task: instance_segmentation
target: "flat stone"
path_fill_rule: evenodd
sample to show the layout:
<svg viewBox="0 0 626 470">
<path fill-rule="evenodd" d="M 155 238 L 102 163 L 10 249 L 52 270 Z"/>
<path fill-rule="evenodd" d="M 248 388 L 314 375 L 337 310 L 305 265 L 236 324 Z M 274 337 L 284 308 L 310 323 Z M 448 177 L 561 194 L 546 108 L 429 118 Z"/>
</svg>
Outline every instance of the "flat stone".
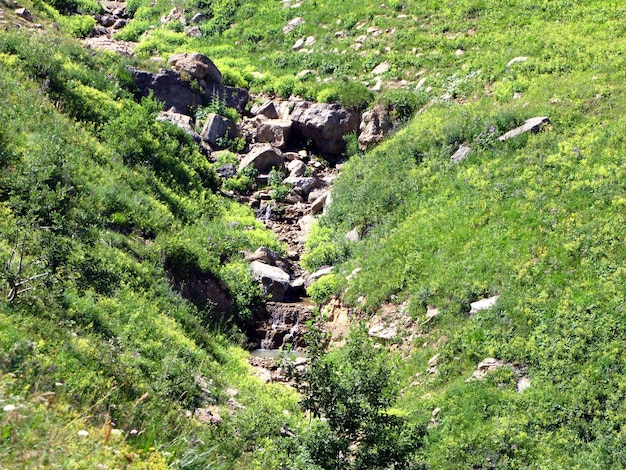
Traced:
<svg viewBox="0 0 626 470">
<path fill-rule="evenodd" d="M 488 309 L 495 305 L 500 295 L 496 295 L 491 297 L 482 299 L 477 301 L 470 304 L 471 307 L 470 312 L 470 316 L 480 311 Z"/>
<path fill-rule="evenodd" d="M 498 140 L 503 141 L 516 137 L 524 133 L 528 132 L 537 133 L 541 130 L 544 125 L 549 125 L 550 123 L 549 117 L 536 117 L 528 119 L 523 125 L 508 132 L 498 138 Z"/>
<path fill-rule="evenodd" d="M 451 156 L 450 161 L 454 163 L 458 163 L 466 159 L 471 152 L 472 150 L 469 146 L 463 145 L 461 145 L 457 151 Z"/>
<path fill-rule="evenodd" d="M 528 60 L 528 57 L 524 56 L 520 56 L 512 59 L 506 64 L 506 67 L 509 68 L 516 63 L 519 63 L 524 62 Z"/>
</svg>

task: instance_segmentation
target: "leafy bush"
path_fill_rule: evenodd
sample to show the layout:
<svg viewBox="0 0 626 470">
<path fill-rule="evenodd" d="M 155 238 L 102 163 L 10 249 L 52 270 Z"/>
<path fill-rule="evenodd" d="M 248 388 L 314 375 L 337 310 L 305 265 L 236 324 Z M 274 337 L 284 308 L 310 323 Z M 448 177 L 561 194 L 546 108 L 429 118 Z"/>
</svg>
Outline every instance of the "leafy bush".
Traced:
<svg viewBox="0 0 626 470">
<path fill-rule="evenodd" d="M 314 423 L 306 436 L 305 447 L 313 462 L 324 469 L 359 469 L 408 468 L 409 464 L 415 463 L 415 454 L 421 445 L 426 432 L 425 426 L 420 424 L 410 424 L 406 418 L 390 412 L 390 408 L 395 400 L 396 387 L 393 372 L 393 363 L 383 350 L 375 348 L 363 327 L 352 330 L 346 345 L 341 351 L 330 353 L 324 351 L 325 338 L 318 320 L 311 324 L 308 337 L 310 365 L 297 380 L 303 394 L 302 403 L 303 409 L 312 413 L 314 418 L 323 419 Z"/>
</svg>

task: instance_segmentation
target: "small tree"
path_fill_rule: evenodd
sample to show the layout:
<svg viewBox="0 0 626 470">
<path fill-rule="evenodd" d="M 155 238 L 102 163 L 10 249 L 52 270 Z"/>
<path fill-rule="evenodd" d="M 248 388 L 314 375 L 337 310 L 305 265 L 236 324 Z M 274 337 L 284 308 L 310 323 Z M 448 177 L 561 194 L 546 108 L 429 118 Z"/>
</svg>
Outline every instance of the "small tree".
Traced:
<svg viewBox="0 0 626 470">
<path fill-rule="evenodd" d="M 301 404 L 304 410 L 311 412 L 315 420 L 305 441 L 305 445 L 312 461 L 323 469 L 402 469 L 413 468 L 412 462 L 426 432 L 425 425 L 409 423 L 406 418 L 390 412 L 390 408 L 395 400 L 397 389 L 394 379 L 394 363 L 384 349 L 375 347 L 362 326 L 352 331 L 345 347 L 339 350 L 328 352 L 325 346 L 327 342 L 320 320 L 316 319 L 309 328 L 308 339 L 310 359 L 310 366 L 297 378 L 303 397 Z"/>
</svg>

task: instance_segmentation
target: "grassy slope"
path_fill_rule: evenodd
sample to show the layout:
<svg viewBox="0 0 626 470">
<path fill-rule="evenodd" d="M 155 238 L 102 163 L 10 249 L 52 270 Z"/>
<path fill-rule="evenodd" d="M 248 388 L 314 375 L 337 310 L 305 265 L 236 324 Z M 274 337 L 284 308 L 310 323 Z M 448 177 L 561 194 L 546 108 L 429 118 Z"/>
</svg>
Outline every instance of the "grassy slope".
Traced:
<svg viewBox="0 0 626 470">
<path fill-rule="evenodd" d="M 626 330 L 623 315 L 624 51 L 623 8 L 603 2 L 512 2 L 505 8 L 493 1 L 389 3 L 304 1 L 299 9 L 283 9 L 280 3 L 223 0 L 184 5 L 213 12 L 214 17 L 200 26 L 207 33 L 202 39 L 188 39 L 176 23 L 161 28 L 158 18 L 171 9 L 171 2 L 134 2 L 135 21 L 121 36 L 158 26 L 139 40 L 139 57 L 195 49 L 214 57 L 230 82 L 284 95 L 294 91 L 313 98 L 326 88 L 348 89 L 347 78 L 374 81 L 367 73 L 383 59 L 393 66 L 384 78 L 404 78 L 413 84 L 425 77 L 419 100 L 433 99 L 429 107 L 388 142 L 350 161 L 337 185 L 332 209 L 325 222 L 323 246 L 311 239 L 310 265 L 340 256 L 348 269 L 363 268 L 349 286 L 344 298 L 373 311 L 384 300 L 408 300 L 411 313 L 420 320 L 428 303 L 442 311 L 422 334 L 405 369 L 406 385 L 400 406 L 428 417 L 434 407 L 442 409 L 422 454 L 433 468 L 501 467 L 604 468 L 623 466 L 623 349 Z M 0 189 L 3 262 L 9 258 L 15 240 L 27 233 L 25 276 L 53 270 L 29 292 L 1 306 L 3 404 L 25 404 L 23 418 L 3 413 L 2 459 L 18 465 L 65 464 L 67 453 L 113 462 L 130 453 L 134 464 L 164 465 L 161 459 L 192 468 L 223 456 L 223 466 L 277 468 L 288 451 L 277 437 L 280 422 L 287 420 L 281 409 L 294 407 L 293 401 L 269 400 L 272 394 L 247 377 L 240 354 L 206 329 L 206 312 L 196 312 L 167 289 L 161 256 L 170 256 L 226 279 L 241 296 L 244 316 L 249 286 L 235 255 L 239 249 L 270 242 L 262 232 L 239 230 L 254 224 L 248 214 L 231 215 L 234 208 L 211 193 L 211 173 L 173 129 L 141 126 L 150 121 L 150 104 L 131 106 L 117 58 L 84 55 L 47 36 L 30 44 L 14 32 L 1 37 L 2 116 L 10 116 L 0 133 L 4 176 Z M 226 384 L 240 387 L 246 411 L 227 418 L 219 432 L 182 419 L 180 409 L 192 407 L 193 376 L 199 373 L 215 380 L 218 405 L 224 405 Z M 553 125 L 546 132 L 502 144 L 484 140 L 480 148 L 459 166 L 447 161 L 462 141 L 472 144 L 493 125 L 500 133 L 534 115 L 549 115 Z M 513 375 L 504 369 L 484 382 L 465 383 L 478 362 L 489 355 L 526 366 L 533 386 L 520 395 L 515 392 Z M 144 433 L 119 440 L 71 440 L 79 426 L 98 437 L 108 412 L 126 433 L 135 427 Z M 370 26 L 396 31 L 367 41 L 358 59 L 341 52 Z M 468 319 L 468 303 L 493 292 L 502 295 L 496 308 Z M 436 352 L 440 352 L 439 373 L 408 386 Z M 297 38 L 313 34 L 318 39 L 311 55 L 289 51 Z M 368 235 L 358 245 L 346 247 L 342 235 L 355 226 Z M 56 454 L 47 446 L 29 452 L 40 434 L 58 436 Z M 293 79 L 293 72 L 312 68 L 331 83 Z M 285 37 L 281 28 L 294 16 L 303 16 L 306 24 Z M 203 235 L 208 231 L 236 243 L 214 248 Z M 41 404 L 63 382 L 59 407 Z M 508 60 L 525 55 L 530 59 L 506 68 Z M 125 136 L 146 135 L 136 148 Z M 147 150 L 155 159 L 136 161 Z M 334 37 L 341 28 L 349 39 Z M 221 266 L 220 254 L 233 261 Z"/>
<path fill-rule="evenodd" d="M 271 467 L 284 451 L 278 442 L 280 426 L 295 419 L 284 414 L 297 408 L 295 397 L 283 388 L 264 386 L 251 375 L 242 350 L 233 346 L 225 333 L 232 325 L 215 323 L 212 308 L 195 308 L 171 290 L 165 272 L 209 273 L 226 285 L 235 300 L 234 321 L 243 321 L 259 294 L 238 251 L 265 245 L 280 248 L 273 236 L 262 228 L 251 212 L 218 195 L 213 170 L 185 135 L 172 126 L 155 123 L 155 105 L 147 101 L 139 105 L 125 89 L 124 63 L 115 56 L 85 52 L 79 45 L 52 31 L 9 29 L 0 36 L 0 237 L 0 458 L 3 468 L 94 468 L 100 463 L 110 467 L 165 468 L 169 463 L 187 468 L 213 466 L 251 468 L 253 462 Z M 216 406 L 225 422 L 218 429 L 185 417 L 185 411 L 208 405 Z M 239 390 L 236 400 L 246 408 L 236 412 L 227 406 L 227 386 Z M 11 283 L 23 281 L 24 292 L 10 296 Z M 116 431 L 109 435 L 109 422 L 114 423 Z M 78 430 L 88 431 L 89 437 L 79 437 Z"/>
<path fill-rule="evenodd" d="M 442 313 L 425 328 L 406 367 L 407 384 L 402 405 L 426 413 L 438 406 L 442 409 L 423 454 L 434 468 L 496 467 L 501 468 L 617 468 L 623 466 L 624 386 L 623 353 L 626 337 L 624 310 L 624 149 L 624 53 L 626 46 L 618 20 L 624 9 L 597 2 L 578 5 L 552 1 L 542 9 L 521 1 L 505 9 L 483 1 L 462 29 L 473 26 L 477 31 L 464 39 L 461 74 L 482 71 L 464 84 L 464 104 L 437 100 L 394 137 L 369 153 L 348 163 L 337 183 L 327 225 L 340 236 L 356 226 L 368 236 L 352 249 L 347 272 L 356 267 L 363 268 L 349 285 L 344 298 L 374 311 L 381 302 L 408 300 L 412 316 L 423 320 L 426 305 L 436 305 Z M 484 383 L 465 383 L 477 364 L 488 356 L 527 366 L 532 387 L 518 395 L 511 371 L 501 371 Z M 491 125 L 496 136 L 535 115 L 549 115 L 553 125 L 538 135 L 524 136 L 504 144 L 489 140 Z M 497 293 L 501 296 L 497 307 L 469 318 L 469 302 Z M 449 158 L 463 141 L 478 149 L 459 165 L 449 163 Z M 427 360 L 440 352 L 437 375 L 423 377 Z M 430 27 L 442 27 L 443 15 L 430 17 Z M 528 61 L 505 67 L 514 56 L 528 56 Z M 409 386 L 417 372 L 423 373 L 418 386 Z"/>
</svg>

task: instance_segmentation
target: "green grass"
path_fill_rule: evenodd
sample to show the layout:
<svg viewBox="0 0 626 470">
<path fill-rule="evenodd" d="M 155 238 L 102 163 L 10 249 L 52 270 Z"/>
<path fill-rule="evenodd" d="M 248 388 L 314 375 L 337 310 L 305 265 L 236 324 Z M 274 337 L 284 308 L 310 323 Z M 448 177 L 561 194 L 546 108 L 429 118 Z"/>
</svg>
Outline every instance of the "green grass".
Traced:
<svg viewBox="0 0 626 470">
<path fill-rule="evenodd" d="M 407 303 L 409 316 L 422 323 L 428 305 L 435 305 L 441 313 L 423 326 L 398 371 L 403 388 L 395 408 L 422 421 L 440 407 L 419 455 L 432 468 L 623 468 L 624 433 L 625 260 L 625 68 L 624 9 L 618 3 L 519 0 L 505 5 L 490 0 L 450 2 L 303 1 L 299 8 L 284 8 L 279 1 L 210 0 L 181 3 L 187 14 L 209 9 L 213 15 L 201 24 L 203 38 L 188 38 L 179 24 L 162 25 L 159 18 L 171 10 L 171 2 L 131 1 L 134 20 L 118 37 L 139 42 L 135 60 L 86 51 L 65 35 L 83 35 L 92 19 L 65 13 L 93 8 L 92 4 L 55 4 L 65 15 L 39 2 L 31 5 L 37 21 L 58 21 L 62 32 L 6 30 L 0 37 L 0 223 L 0 401 L 17 409 L 0 412 L 0 460 L 9 467 L 105 465 L 135 468 L 281 468 L 286 462 L 307 469 L 298 441 L 280 438 L 281 425 L 306 434 L 296 395 L 281 387 L 263 385 L 250 375 L 242 350 L 232 346 L 261 296 L 238 252 L 263 245 L 282 249 L 249 210 L 221 197 L 214 169 L 180 130 L 153 120 L 159 106 L 149 100 L 135 101 L 126 65 L 155 69 L 149 57 L 193 50 L 209 55 L 223 71 L 226 83 L 286 97 L 291 94 L 363 108 L 385 102 L 399 125 L 395 135 L 366 153 L 354 151 L 335 184 L 330 210 L 310 236 L 302 263 L 309 269 L 335 264 L 335 272 L 310 288 L 318 302 L 337 294 L 362 313 L 374 313 L 384 302 Z M 214 278 L 230 291 L 234 307 L 226 322 L 209 306 L 191 304 L 171 289 L 168 277 L 199 274 Z M 531 381 L 531 388 L 517 394 L 514 370 L 504 367 L 483 381 L 466 382 L 479 362 L 489 356 L 519 366 Z M 549 116 L 551 127 L 501 144 L 494 137 L 538 115 Z M 219 408 L 225 423 L 211 428 L 186 418 L 184 412 L 209 401 Z M 382 94 L 371 94 L 366 87 L 377 81 L 369 72 L 382 61 L 390 62 Z M 501 295 L 496 307 L 469 317 L 469 303 L 494 294 Z M 449 158 L 463 142 L 475 148 L 466 161 L 452 165 Z M 310 53 L 292 51 L 295 40 L 312 35 L 316 38 Z M 238 388 L 237 400 L 247 408 L 236 411 L 227 407 L 226 387 Z M 285 36 L 281 28 L 298 15 L 306 22 Z M 122 433 L 106 440 L 106 424 L 111 418 Z M 425 374 L 428 360 L 438 353 L 437 374 Z M 344 235 L 356 227 L 363 240 L 348 243 Z M 210 400 L 196 378 L 211 379 Z M 362 34 L 368 37 L 358 52 L 350 48 Z M 21 281 L 28 290 L 13 296 L 10 291 Z M 388 88 L 401 79 L 407 83 L 399 92 Z M 304 68 L 314 72 L 305 78 L 294 78 Z M 507 66 L 513 57 L 529 58 Z"/>
</svg>

